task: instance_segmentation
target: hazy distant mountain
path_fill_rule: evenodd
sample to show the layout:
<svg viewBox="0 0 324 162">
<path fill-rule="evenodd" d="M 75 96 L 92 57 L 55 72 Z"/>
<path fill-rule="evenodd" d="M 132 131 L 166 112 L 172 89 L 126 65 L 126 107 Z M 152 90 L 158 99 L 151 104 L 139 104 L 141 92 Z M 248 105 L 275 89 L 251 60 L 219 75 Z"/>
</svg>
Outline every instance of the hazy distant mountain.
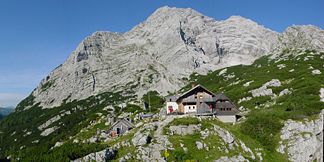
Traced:
<svg viewBox="0 0 324 162">
<path fill-rule="evenodd" d="M 15 108 L 14 110 L 14 107 L 0 107 L 0 115 L 5 116 L 9 115 L 10 113 L 14 112 Z"/>
</svg>

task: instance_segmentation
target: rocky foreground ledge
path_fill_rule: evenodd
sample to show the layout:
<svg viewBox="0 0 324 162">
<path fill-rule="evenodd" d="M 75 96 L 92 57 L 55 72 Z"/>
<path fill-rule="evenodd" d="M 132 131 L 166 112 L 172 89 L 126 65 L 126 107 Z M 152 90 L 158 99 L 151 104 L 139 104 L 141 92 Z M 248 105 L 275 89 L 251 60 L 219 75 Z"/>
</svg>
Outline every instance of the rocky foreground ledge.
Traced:
<svg viewBox="0 0 324 162">
<path fill-rule="evenodd" d="M 287 120 L 284 125 L 283 129 L 281 130 L 281 134 L 280 139 L 281 137 L 280 145 L 276 150 L 281 153 L 286 153 L 291 161 L 298 161 L 302 162 L 307 161 L 314 161 L 323 162 L 323 122 L 324 108 L 319 115 L 319 118 L 314 120 L 304 119 L 303 121 L 299 121 Z"/>
</svg>

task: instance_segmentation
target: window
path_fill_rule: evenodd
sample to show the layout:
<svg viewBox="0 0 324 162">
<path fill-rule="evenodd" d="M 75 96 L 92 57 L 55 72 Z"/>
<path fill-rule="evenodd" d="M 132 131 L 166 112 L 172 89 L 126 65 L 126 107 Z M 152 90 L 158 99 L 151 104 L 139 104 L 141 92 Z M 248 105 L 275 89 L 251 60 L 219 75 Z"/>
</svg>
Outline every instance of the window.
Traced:
<svg viewBox="0 0 324 162">
<path fill-rule="evenodd" d="M 168 106 L 168 109 L 171 114 L 174 110 L 173 111 L 173 106 Z"/>
<path fill-rule="evenodd" d="M 190 105 L 189 108 L 190 109 L 191 109 Z"/>
</svg>

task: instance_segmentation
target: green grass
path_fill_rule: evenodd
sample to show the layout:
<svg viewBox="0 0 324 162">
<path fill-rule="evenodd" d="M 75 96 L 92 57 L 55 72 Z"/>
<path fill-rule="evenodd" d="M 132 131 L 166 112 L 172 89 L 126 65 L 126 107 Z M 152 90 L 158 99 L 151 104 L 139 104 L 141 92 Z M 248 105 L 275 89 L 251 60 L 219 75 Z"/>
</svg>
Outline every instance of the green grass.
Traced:
<svg viewBox="0 0 324 162">
<path fill-rule="evenodd" d="M 146 111 L 157 113 L 155 112 L 158 112 L 164 105 L 164 99 L 158 92 L 154 91 L 151 91 L 147 92 L 144 96 L 143 94 L 142 100 L 147 103 L 149 104 L 150 109 Z"/>
<path fill-rule="evenodd" d="M 134 113 L 143 112 L 144 111 L 143 108 L 137 105 L 131 104 L 127 104 L 125 108 L 124 107 L 123 111 L 128 112 Z"/>
<path fill-rule="evenodd" d="M 186 117 L 184 118 L 177 118 L 172 121 L 169 125 L 188 125 L 186 126 L 191 125 L 196 125 L 200 123 L 198 119 L 193 117 Z"/>
</svg>

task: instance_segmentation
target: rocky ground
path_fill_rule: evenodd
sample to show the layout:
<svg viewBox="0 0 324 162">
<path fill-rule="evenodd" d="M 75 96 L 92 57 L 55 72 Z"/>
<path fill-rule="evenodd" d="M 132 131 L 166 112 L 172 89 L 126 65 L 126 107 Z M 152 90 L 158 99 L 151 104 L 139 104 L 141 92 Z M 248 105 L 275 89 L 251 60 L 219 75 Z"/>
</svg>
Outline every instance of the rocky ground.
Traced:
<svg viewBox="0 0 324 162">
<path fill-rule="evenodd" d="M 296 121 L 290 120 L 286 121 L 282 129 L 280 139 L 281 137 L 280 145 L 277 149 L 278 152 L 288 155 L 290 161 L 301 161 L 299 162 L 307 161 L 319 161 L 319 162 L 323 161 L 323 121 L 324 109 L 321 113 L 318 119 L 314 119 L 312 120 L 306 119 L 302 121 Z"/>
</svg>

